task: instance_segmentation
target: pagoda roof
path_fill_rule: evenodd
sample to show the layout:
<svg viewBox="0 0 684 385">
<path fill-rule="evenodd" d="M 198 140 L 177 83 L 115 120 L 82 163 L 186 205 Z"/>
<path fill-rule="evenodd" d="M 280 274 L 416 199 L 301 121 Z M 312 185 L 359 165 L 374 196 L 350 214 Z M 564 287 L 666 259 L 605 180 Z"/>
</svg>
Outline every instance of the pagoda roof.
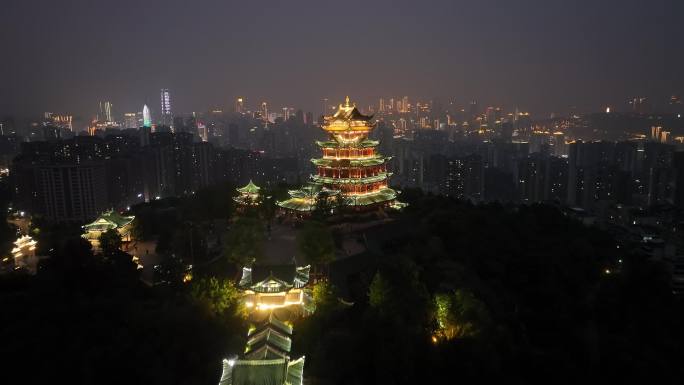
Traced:
<svg viewBox="0 0 684 385">
<path fill-rule="evenodd" d="M 312 175 L 311 177 L 314 181 L 319 183 L 336 184 L 349 184 L 368 183 L 372 183 L 379 182 L 385 180 L 393 174 L 390 171 L 385 173 L 380 173 L 375 176 L 359 178 L 341 178 L 327 177 L 316 175 Z"/>
<path fill-rule="evenodd" d="M 244 288 L 252 290 L 256 292 L 278 292 L 287 291 L 293 288 L 302 288 L 308 284 L 310 265 L 299 267 L 293 264 L 288 265 L 257 265 L 243 268 L 243 273 L 239 285 Z"/>
<path fill-rule="evenodd" d="M 223 359 L 223 371 L 219 385 L 302 385 L 305 357 L 301 357 L 295 360 L 290 360 L 286 358 L 264 359 Z"/>
<path fill-rule="evenodd" d="M 271 327 L 267 327 L 259 332 L 253 333 L 249 338 L 246 348 L 245 356 L 250 359 L 260 358 L 265 359 L 276 356 L 282 357 L 286 357 L 291 348 L 291 341 L 290 336 L 282 333 Z"/>
<path fill-rule="evenodd" d="M 390 188 L 386 188 L 369 194 L 355 195 L 350 195 L 346 197 L 349 205 L 356 206 L 364 206 L 381 203 L 387 202 L 396 199 L 397 195 L 396 191 Z"/>
<path fill-rule="evenodd" d="M 315 158 L 310 160 L 314 165 L 321 166 L 328 166 L 344 164 L 346 162 L 348 162 L 349 166 L 369 166 L 380 165 L 391 159 L 391 157 L 386 157 L 379 155 L 367 158 L 355 159 L 341 159 L 319 158 Z"/>
<path fill-rule="evenodd" d="M 277 206 L 290 210 L 302 212 L 308 212 L 313 211 L 316 207 L 316 200 L 320 195 L 324 195 L 328 197 L 334 196 L 340 194 L 340 191 L 335 189 L 330 189 L 315 181 L 297 190 L 290 190 L 289 193 L 292 198 L 282 201 L 278 201 Z"/>
<path fill-rule="evenodd" d="M 370 121 L 373 116 L 371 115 L 364 115 L 356 108 L 355 104 L 351 104 L 348 96 L 347 95 L 344 105 L 340 104 L 338 109 L 334 115 L 324 117 L 325 121 L 343 120 L 350 121 L 348 120 Z"/>
<path fill-rule="evenodd" d="M 293 332 L 293 328 L 288 324 L 278 319 L 272 310 L 265 319 L 261 321 L 259 325 L 252 329 L 248 334 L 248 338 L 254 334 L 266 329 L 267 328 L 271 328 L 280 332 L 288 336 L 291 336 Z"/>
<path fill-rule="evenodd" d="M 86 231 L 106 231 L 110 229 L 114 229 L 119 228 L 125 226 L 129 224 L 134 220 L 135 216 L 123 216 L 115 211 L 111 210 L 104 213 L 94 221 L 90 223 L 83 226 Z"/>
<path fill-rule="evenodd" d="M 366 148 L 375 147 L 379 145 L 379 141 L 377 140 L 365 139 L 361 141 L 350 145 L 346 144 L 342 145 L 338 141 L 334 140 L 322 141 L 316 141 L 317 145 L 322 148 Z"/>
<path fill-rule="evenodd" d="M 312 211 L 316 208 L 315 203 L 310 199 L 293 197 L 289 199 L 282 201 L 277 202 L 277 205 L 285 209 L 302 212 L 308 212 Z"/>
<path fill-rule="evenodd" d="M 237 188 L 237 191 L 241 193 L 254 194 L 258 194 L 261 188 L 254 184 L 251 179 L 250 179 L 249 183 L 243 187 L 239 188 Z"/>
<path fill-rule="evenodd" d="M 240 359 L 236 357 L 223 360 L 223 370 L 219 385 L 303 385 L 303 373 L 305 358 L 301 357 L 295 360 L 290 360 L 289 355 L 291 343 L 292 328 L 277 318 L 274 312 L 270 312 L 267 318 L 257 327 L 250 330 L 244 356 Z"/>
</svg>

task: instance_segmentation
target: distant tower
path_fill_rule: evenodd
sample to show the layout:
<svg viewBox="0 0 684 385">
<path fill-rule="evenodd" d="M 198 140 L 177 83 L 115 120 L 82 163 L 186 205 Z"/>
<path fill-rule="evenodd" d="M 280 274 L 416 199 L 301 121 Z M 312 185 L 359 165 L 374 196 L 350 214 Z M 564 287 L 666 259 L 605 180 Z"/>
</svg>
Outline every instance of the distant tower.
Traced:
<svg viewBox="0 0 684 385">
<path fill-rule="evenodd" d="M 245 112 L 244 109 L 244 100 L 242 97 L 238 97 L 236 100 L 235 105 L 235 112 L 241 114 Z"/>
<path fill-rule="evenodd" d="M 151 128 L 151 116 L 149 108 L 148 109 L 147 105 L 144 105 L 143 110 L 143 127 Z"/>
<path fill-rule="evenodd" d="M 261 105 L 261 116 L 263 120 L 267 123 L 268 123 L 268 109 L 267 102 L 263 101 Z"/>
<path fill-rule="evenodd" d="M 170 93 L 168 89 L 161 89 L 161 121 L 162 125 L 166 126 L 171 127 L 173 123 L 173 118 L 171 110 Z"/>
<path fill-rule="evenodd" d="M 99 120 L 102 120 L 107 122 L 111 122 L 112 120 L 112 104 L 108 101 L 103 102 L 100 102 L 100 113 Z"/>
</svg>

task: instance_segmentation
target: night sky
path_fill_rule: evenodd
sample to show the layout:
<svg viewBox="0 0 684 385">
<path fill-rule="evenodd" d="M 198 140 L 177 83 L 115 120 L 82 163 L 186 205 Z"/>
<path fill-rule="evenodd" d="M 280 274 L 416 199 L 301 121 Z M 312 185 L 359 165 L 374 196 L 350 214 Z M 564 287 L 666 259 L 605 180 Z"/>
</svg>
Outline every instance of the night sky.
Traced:
<svg viewBox="0 0 684 385">
<path fill-rule="evenodd" d="M 369 1 L 292 0 L 288 1 L 72 0 L 2 0 L 0 18 L 0 114 L 28 115 L 49 111 L 89 116 L 97 112 L 97 101 L 113 101 L 115 114 L 139 110 L 145 102 L 158 111 L 160 87 L 171 88 L 174 113 L 204 111 L 215 106 L 229 109 L 235 96 L 246 96 L 251 104 L 265 100 L 278 108 L 286 105 L 320 113 L 321 97 L 336 101 L 348 93 L 364 107 L 385 95 L 451 99 L 463 104 L 474 98 L 484 105 L 516 106 L 540 114 L 567 112 L 570 105 L 582 111 L 596 111 L 608 104 L 615 106 L 636 95 L 662 98 L 684 92 L 684 0 L 581 0 L 461 1 L 457 0 Z"/>
</svg>

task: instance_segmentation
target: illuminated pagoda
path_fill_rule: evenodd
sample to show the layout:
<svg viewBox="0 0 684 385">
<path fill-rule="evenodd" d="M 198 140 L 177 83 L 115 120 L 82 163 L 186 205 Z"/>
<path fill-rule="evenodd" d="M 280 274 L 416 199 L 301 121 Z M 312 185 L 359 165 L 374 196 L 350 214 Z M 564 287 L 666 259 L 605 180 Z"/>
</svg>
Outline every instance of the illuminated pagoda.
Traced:
<svg viewBox="0 0 684 385">
<path fill-rule="evenodd" d="M 260 192 L 261 188 L 256 185 L 250 180 L 246 186 L 235 189 L 238 191 L 239 195 L 233 198 L 235 202 L 244 207 L 249 206 L 257 206 L 259 203 Z"/>
<path fill-rule="evenodd" d="M 303 309 L 308 297 L 304 290 L 309 282 L 310 265 L 299 267 L 293 264 L 288 265 L 255 265 L 251 267 L 244 267 L 239 286 L 243 291 L 245 306 L 249 309 L 262 310 L 280 308 L 291 306 L 298 306 Z"/>
<path fill-rule="evenodd" d="M 83 238 L 89 241 L 94 248 L 99 248 L 99 239 L 102 234 L 111 229 L 115 229 L 120 235 L 123 241 L 127 242 L 131 240 L 132 223 L 135 217 L 133 216 L 123 216 L 112 210 L 102 214 L 101 216 L 91 223 L 87 224 L 83 226 L 84 231 Z"/>
<path fill-rule="evenodd" d="M 240 357 L 236 356 L 223 360 L 223 369 L 219 385 L 302 385 L 305 357 L 301 357 L 293 360 L 289 357 L 291 346 L 291 338 L 293 330 L 291 326 L 281 321 L 271 312 L 268 316 L 259 326 L 250 328 L 244 355 Z"/>
<path fill-rule="evenodd" d="M 278 203 L 279 207 L 296 212 L 310 212 L 316 208 L 316 202 L 322 199 L 334 199 L 339 193 L 345 206 L 358 210 L 387 206 L 394 206 L 397 193 L 387 185 L 391 174 L 387 169 L 387 161 L 391 159 L 375 152 L 379 141 L 369 139 L 369 133 L 376 125 L 371 122 L 372 117 L 361 113 L 346 97 L 345 105 L 341 104 L 334 115 L 325 117 L 321 127 L 329 134 L 329 141 L 317 141 L 317 145 L 321 148 L 323 157 L 310 160 L 316 167 L 316 173 L 312 175 L 310 185 L 300 190 L 290 191 L 290 199 Z"/>
</svg>

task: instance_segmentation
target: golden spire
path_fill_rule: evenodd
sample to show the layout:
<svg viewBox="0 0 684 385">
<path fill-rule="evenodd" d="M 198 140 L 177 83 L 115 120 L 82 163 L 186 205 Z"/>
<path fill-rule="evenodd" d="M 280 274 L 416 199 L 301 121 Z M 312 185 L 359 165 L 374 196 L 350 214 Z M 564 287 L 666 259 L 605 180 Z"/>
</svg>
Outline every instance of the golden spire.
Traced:
<svg viewBox="0 0 684 385">
<path fill-rule="evenodd" d="M 350 100 L 349 96 L 346 96 L 345 103 L 345 107 L 350 107 Z"/>
</svg>

